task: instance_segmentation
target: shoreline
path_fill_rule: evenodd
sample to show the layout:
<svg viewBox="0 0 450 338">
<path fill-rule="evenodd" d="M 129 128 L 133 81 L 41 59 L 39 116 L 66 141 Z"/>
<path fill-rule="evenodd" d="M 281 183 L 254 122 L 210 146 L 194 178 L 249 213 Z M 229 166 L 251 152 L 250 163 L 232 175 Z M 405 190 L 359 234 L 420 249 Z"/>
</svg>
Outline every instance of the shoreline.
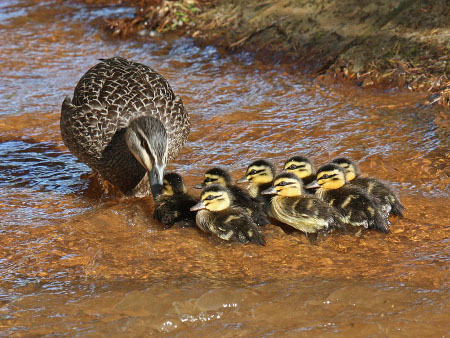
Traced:
<svg viewBox="0 0 450 338">
<path fill-rule="evenodd" d="M 201 46 L 213 45 L 230 52 L 249 51 L 257 57 L 292 63 L 301 71 L 323 83 L 346 83 L 364 88 L 389 89 L 401 89 L 429 93 L 426 104 L 437 104 L 450 108 L 450 19 L 444 14 L 450 12 L 450 7 L 445 0 L 437 0 L 430 4 L 419 0 L 376 0 L 365 6 L 356 0 L 345 0 L 338 2 L 331 0 L 280 0 L 263 2 L 256 0 L 235 1 L 231 0 L 219 1 L 193 0 L 174 1 L 158 0 L 125 0 L 121 5 L 136 7 L 135 15 L 131 18 L 105 18 L 105 28 L 113 36 L 125 39 L 138 35 L 150 38 L 156 34 L 175 34 L 194 38 Z M 89 5 L 105 5 L 118 4 L 115 0 L 82 0 Z"/>
</svg>

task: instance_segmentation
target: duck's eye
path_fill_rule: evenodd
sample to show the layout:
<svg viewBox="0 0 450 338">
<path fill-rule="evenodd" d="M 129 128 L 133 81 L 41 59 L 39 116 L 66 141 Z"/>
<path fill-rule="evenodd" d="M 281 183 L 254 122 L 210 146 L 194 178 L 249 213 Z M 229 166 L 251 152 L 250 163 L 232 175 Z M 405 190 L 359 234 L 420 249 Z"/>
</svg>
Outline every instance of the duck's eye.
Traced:
<svg viewBox="0 0 450 338">
<path fill-rule="evenodd" d="M 209 183 L 215 181 L 214 179 L 208 177 L 208 179 L 207 177 L 204 181 L 205 183 Z"/>
<path fill-rule="evenodd" d="M 294 170 L 298 168 L 297 165 L 293 164 L 291 166 L 286 169 L 293 170 Z"/>
<path fill-rule="evenodd" d="M 257 171 L 253 169 L 254 170 L 252 170 L 247 174 L 249 175 L 253 175 L 257 174 Z"/>
<path fill-rule="evenodd" d="M 279 186 L 286 186 L 287 184 L 287 182 L 283 181 L 281 181 L 281 182 L 276 185 Z"/>
<path fill-rule="evenodd" d="M 215 199 L 215 196 L 211 195 L 207 196 L 204 200 L 211 200 Z"/>
<path fill-rule="evenodd" d="M 325 174 L 321 176 L 320 179 L 328 179 L 330 176 L 327 174 Z"/>
</svg>

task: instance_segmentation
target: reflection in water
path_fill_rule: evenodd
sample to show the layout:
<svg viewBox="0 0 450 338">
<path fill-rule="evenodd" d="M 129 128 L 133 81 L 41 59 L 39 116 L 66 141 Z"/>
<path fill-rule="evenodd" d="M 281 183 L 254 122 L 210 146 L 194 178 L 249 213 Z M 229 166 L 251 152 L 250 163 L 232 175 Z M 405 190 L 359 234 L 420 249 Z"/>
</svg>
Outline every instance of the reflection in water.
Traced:
<svg viewBox="0 0 450 338">
<path fill-rule="evenodd" d="M 128 14 L 132 9 L 115 8 L 87 10 L 81 4 L 9 0 L 1 4 L 0 101 L 0 326 L 4 335 L 39 335 L 63 333 L 98 336 L 118 332 L 136 336 L 160 332 L 241 334 L 275 334 L 288 331 L 294 334 L 391 335 L 420 330 L 423 335 L 444 335 L 448 329 L 448 261 L 449 133 L 444 112 L 414 107 L 418 94 L 373 93 L 343 88 L 337 91 L 309 83 L 289 67 L 266 64 L 245 55 L 222 55 L 212 47 L 201 49 L 186 39 L 149 41 L 112 41 L 97 32 L 103 16 Z M 277 226 L 267 226 L 264 231 L 268 242 L 266 247 L 221 242 L 194 229 L 173 228 L 166 230 L 152 219 L 152 198 L 124 198 L 112 192 L 102 193 L 86 166 L 75 159 L 63 145 L 59 130 L 59 112 L 63 98 L 71 93 L 80 76 L 101 58 L 119 55 L 147 64 L 164 74 L 190 111 L 193 130 L 187 145 L 168 169 L 182 173 L 189 188 L 201 181 L 203 172 L 217 164 L 224 165 L 238 178 L 251 160 L 264 157 L 272 160 L 280 171 L 283 160 L 297 153 L 308 155 L 318 166 L 341 154 L 357 159 L 363 171 L 389 182 L 397 191 L 408 210 L 405 219 L 392 219 L 393 227 L 390 235 L 373 232 L 333 235 L 314 246 L 299 232 L 286 233 Z"/>
</svg>

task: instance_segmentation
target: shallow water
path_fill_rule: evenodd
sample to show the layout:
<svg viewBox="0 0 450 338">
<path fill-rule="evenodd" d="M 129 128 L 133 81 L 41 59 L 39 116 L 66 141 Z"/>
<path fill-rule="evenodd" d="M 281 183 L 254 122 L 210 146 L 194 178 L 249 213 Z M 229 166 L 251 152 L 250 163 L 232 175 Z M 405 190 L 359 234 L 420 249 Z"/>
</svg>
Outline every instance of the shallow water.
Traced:
<svg viewBox="0 0 450 338">
<path fill-rule="evenodd" d="M 64 334 L 72 336 L 126 335 L 137 336 L 166 332 L 182 336 L 219 334 L 225 336 L 271 335 L 402 336 L 444 336 L 450 332 L 448 271 L 449 263 L 449 144 L 448 111 L 418 107 L 419 94 L 392 92 L 383 93 L 316 85 L 305 78 L 290 65 L 278 65 L 256 60 L 247 54 L 224 55 L 212 47 L 198 48 L 190 39 L 113 40 L 100 32 L 103 17 L 129 15 L 133 10 L 115 7 L 105 9 L 58 1 L 8 0 L 0 4 L 0 200 L 0 336 L 32 336 Z M 225 243 L 192 229 L 164 229 L 152 219 L 152 198 L 128 198 L 106 193 L 89 177 L 90 169 L 75 159 L 62 143 L 59 131 L 60 106 L 64 97 L 71 94 L 80 76 L 102 57 L 120 55 L 149 65 L 163 74 L 184 101 L 191 114 L 192 132 L 188 143 L 168 169 L 181 172 L 190 188 L 201 180 L 204 171 L 217 163 L 228 168 L 236 179 L 242 175 L 247 164 L 256 158 L 270 158 L 279 168 L 287 157 L 299 153 L 310 156 L 318 166 L 341 154 L 355 158 L 364 172 L 389 182 L 397 191 L 408 210 L 405 219 L 392 219 L 392 230 L 389 235 L 368 231 L 359 236 L 352 234 L 335 234 L 314 246 L 300 233 L 268 225 L 264 231 L 268 242 L 266 247 Z"/>
</svg>

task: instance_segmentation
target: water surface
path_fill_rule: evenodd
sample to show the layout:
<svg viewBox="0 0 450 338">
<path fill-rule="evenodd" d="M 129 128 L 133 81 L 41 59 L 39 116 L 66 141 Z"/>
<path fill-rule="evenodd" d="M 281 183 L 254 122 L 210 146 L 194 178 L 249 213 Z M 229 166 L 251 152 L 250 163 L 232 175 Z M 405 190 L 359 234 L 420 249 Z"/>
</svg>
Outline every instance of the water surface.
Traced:
<svg viewBox="0 0 450 338">
<path fill-rule="evenodd" d="M 449 144 L 448 111 L 417 106 L 420 94 L 393 92 L 384 93 L 316 85 L 289 65 L 278 65 L 256 60 L 248 54 L 225 55 L 212 47 L 199 48 L 189 39 L 144 38 L 131 41 L 113 40 L 99 30 L 104 17 L 130 15 L 132 9 L 87 7 L 80 4 L 62 1 L 6 0 L 0 6 L 0 216 L 0 334 L 7 336 L 31 336 L 67 334 L 71 336 L 128 335 L 133 337 L 168 331 L 179 336 L 206 335 L 335 335 L 339 336 L 404 335 L 441 336 L 449 333 L 448 269 L 449 265 Z M 392 233 L 336 234 L 313 246 L 301 233 L 268 225 L 264 231 L 268 243 L 266 247 L 225 243 L 192 229 L 165 229 L 152 219 L 152 198 L 125 198 L 113 193 L 106 194 L 89 175 L 90 169 L 71 155 L 63 144 L 59 130 L 60 106 L 65 96 L 71 95 L 79 77 L 101 58 L 119 55 L 151 66 L 166 77 L 189 109 L 193 128 L 189 141 L 169 169 L 182 173 L 190 189 L 201 180 L 204 171 L 218 164 L 226 167 L 239 179 L 248 163 L 257 158 L 270 158 L 279 170 L 286 158 L 296 154 L 308 155 L 318 166 L 339 155 L 352 156 L 367 174 L 385 180 L 397 190 L 408 211 L 404 219 L 392 219 Z"/>
</svg>

